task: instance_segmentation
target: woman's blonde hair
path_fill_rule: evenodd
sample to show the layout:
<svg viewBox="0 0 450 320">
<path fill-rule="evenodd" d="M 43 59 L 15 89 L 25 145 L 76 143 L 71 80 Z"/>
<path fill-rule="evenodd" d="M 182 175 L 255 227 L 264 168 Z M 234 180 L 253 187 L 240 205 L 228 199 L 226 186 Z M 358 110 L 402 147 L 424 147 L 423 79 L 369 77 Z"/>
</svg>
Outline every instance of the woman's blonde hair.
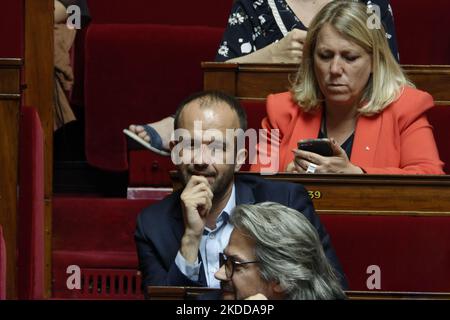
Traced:
<svg viewBox="0 0 450 320">
<path fill-rule="evenodd" d="M 360 103 L 359 114 L 369 116 L 380 112 L 397 98 L 405 85 L 415 87 L 406 77 L 390 50 L 381 21 L 378 28 L 369 29 L 368 24 L 373 17 L 367 13 L 367 7 L 363 4 L 353 1 L 336 0 L 329 3 L 318 13 L 311 23 L 304 46 L 302 62 L 295 81 L 291 91 L 294 99 L 305 112 L 313 111 L 318 108 L 320 103 L 324 98 L 318 84 L 314 70 L 314 52 L 316 47 L 318 35 L 324 25 L 329 24 L 345 37 L 361 47 L 372 57 L 372 73 L 365 87 Z"/>
</svg>

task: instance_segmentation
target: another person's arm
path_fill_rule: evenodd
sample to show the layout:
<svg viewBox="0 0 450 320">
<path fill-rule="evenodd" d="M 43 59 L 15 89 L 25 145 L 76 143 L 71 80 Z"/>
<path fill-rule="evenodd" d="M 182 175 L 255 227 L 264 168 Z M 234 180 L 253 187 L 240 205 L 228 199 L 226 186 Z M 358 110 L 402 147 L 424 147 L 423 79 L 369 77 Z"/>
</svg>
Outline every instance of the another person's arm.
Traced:
<svg viewBox="0 0 450 320">
<path fill-rule="evenodd" d="M 286 36 L 278 41 L 272 43 L 268 43 L 263 47 L 258 47 L 253 38 L 255 31 L 261 27 L 259 18 L 255 12 L 247 12 L 238 0 L 233 7 L 215 60 L 219 62 L 258 63 L 300 63 L 303 50 L 303 46 L 306 36 L 306 31 L 295 29 L 291 30 Z M 388 0 L 374 0 L 370 2 L 380 7 L 381 22 L 385 28 L 386 34 L 391 51 L 395 58 L 399 60 L 398 48 L 393 13 Z"/>
<path fill-rule="evenodd" d="M 255 63 L 299 63 L 301 59 L 303 48 L 303 44 L 306 37 L 306 31 L 296 29 L 292 30 L 283 38 L 272 43 L 268 43 L 261 49 L 261 43 L 257 43 L 254 38 L 255 30 L 261 29 L 261 22 L 257 12 L 248 12 L 244 6 L 238 0 L 233 6 L 215 61 L 222 62 Z"/>
</svg>

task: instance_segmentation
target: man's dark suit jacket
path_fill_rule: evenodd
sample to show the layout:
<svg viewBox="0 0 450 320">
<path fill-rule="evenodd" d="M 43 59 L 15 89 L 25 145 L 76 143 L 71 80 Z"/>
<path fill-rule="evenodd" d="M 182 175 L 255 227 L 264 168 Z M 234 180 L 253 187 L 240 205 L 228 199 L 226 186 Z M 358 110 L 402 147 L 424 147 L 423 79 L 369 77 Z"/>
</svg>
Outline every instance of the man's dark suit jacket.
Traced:
<svg viewBox="0 0 450 320">
<path fill-rule="evenodd" d="M 199 281 L 195 283 L 183 275 L 175 263 L 175 258 L 181 246 L 181 239 L 184 233 L 184 223 L 182 213 L 180 196 L 182 191 L 176 191 L 161 201 L 143 210 L 138 217 L 135 235 L 135 239 L 139 261 L 139 268 L 142 272 L 143 282 L 143 287 L 150 286 L 206 286 L 207 284 L 203 268 L 201 266 Z M 236 176 L 235 183 L 236 205 L 258 203 L 268 201 L 276 202 L 297 210 L 305 215 L 318 232 L 326 255 L 331 264 L 340 278 L 344 288 L 347 287 L 345 277 L 334 250 L 331 245 L 330 238 L 316 214 L 311 200 L 304 187 L 298 184 L 283 182 L 276 182 L 265 180 L 259 177 L 247 175 L 249 176 Z M 199 253 L 199 262 L 202 257 Z"/>
</svg>

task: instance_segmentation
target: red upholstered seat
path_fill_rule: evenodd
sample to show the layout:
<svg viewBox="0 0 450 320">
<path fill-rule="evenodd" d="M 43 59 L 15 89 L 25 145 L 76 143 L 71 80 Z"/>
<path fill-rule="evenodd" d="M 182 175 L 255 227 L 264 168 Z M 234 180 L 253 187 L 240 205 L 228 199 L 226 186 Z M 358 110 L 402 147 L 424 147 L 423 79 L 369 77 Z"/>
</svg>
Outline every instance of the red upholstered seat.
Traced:
<svg viewBox="0 0 450 320">
<path fill-rule="evenodd" d="M 118 171 L 126 170 L 128 166 L 126 141 L 122 129 L 133 123 L 142 123 L 155 121 L 169 115 L 175 111 L 179 102 L 189 94 L 202 89 L 202 72 L 200 66 L 201 61 L 213 59 L 222 34 L 222 28 L 155 25 L 146 24 L 142 25 L 94 24 L 89 27 L 86 42 L 85 91 L 86 111 L 86 155 L 89 163 L 102 169 Z"/>
<path fill-rule="evenodd" d="M 52 252 L 53 264 L 53 297 L 60 298 L 80 297 L 80 290 L 69 290 L 66 285 L 66 281 L 69 276 L 66 272 L 68 267 L 72 265 L 80 266 L 82 275 L 84 270 L 95 270 L 99 271 L 112 269 L 126 273 L 132 271 L 136 272 L 138 265 L 134 240 L 134 233 L 136 217 L 142 209 L 151 204 L 154 200 L 134 200 L 99 198 L 77 198 L 55 197 L 53 203 L 53 248 Z"/>
<path fill-rule="evenodd" d="M 437 106 L 430 110 L 427 115 L 430 123 L 433 127 L 434 131 L 434 135 L 439 152 L 440 159 L 445 163 L 444 170 L 446 174 L 450 174 L 450 146 L 449 137 L 450 115 L 450 106 Z"/>
<path fill-rule="evenodd" d="M 165 1 L 133 0 L 124 1 L 122 0 L 89 0 L 89 7 L 92 24 L 163 24 L 167 25 L 204 26 L 223 28 L 225 27 L 233 0 L 199 0 L 192 2 L 183 0 Z M 71 97 L 71 104 L 78 106 L 84 106 L 84 62 L 85 38 L 86 28 L 76 34 L 77 36 L 74 47 L 74 66 L 75 80 Z M 217 42 L 214 46 L 218 46 Z"/>
<path fill-rule="evenodd" d="M 331 236 L 333 244 L 340 259 L 352 290 L 367 290 L 366 282 L 369 276 L 366 269 L 373 264 L 381 268 L 381 290 L 402 291 L 450 291 L 450 285 L 448 281 L 448 267 L 450 263 L 450 217 L 385 216 L 339 215 L 321 214 L 321 219 Z M 130 272 L 137 269 L 137 260 L 133 237 L 136 215 L 145 207 L 152 202 L 147 200 L 54 198 L 53 261 L 53 289 L 54 297 L 75 297 L 80 294 L 75 290 L 68 290 L 66 286 L 67 274 L 67 266 L 76 265 L 87 272 L 94 270 L 108 272 L 112 270 Z"/>
<path fill-rule="evenodd" d="M 449 35 L 450 25 L 450 19 L 447 18 L 450 11 L 450 2 L 447 0 L 435 0 L 424 4 L 423 0 L 390 0 L 394 13 L 395 23 L 400 56 L 400 62 L 403 64 L 433 64 L 450 65 L 450 39 Z"/>
<path fill-rule="evenodd" d="M 370 275 L 366 269 L 373 264 L 381 268 L 381 291 L 401 291 L 430 292 L 435 291 L 450 292 L 449 270 L 450 262 L 450 217 L 384 216 L 338 215 L 320 215 L 321 219 L 331 236 L 333 245 L 348 278 L 350 290 L 368 290 L 366 282 Z"/>
<path fill-rule="evenodd" d="M 135 0 L 130 0 L 126 1 L 120 0 L 90 0 L 89 3 L 90 14 L 94 23 L 105 23 L 142 24 L 147 23 L 156 24 L 179 25 L 191 26 L 196 25 L 219 27 L 223 28 L 226 24 L 233 0 L 205 0 L 187 1 L 183 0 L 163 1 Z"/>
<path fill-rule="evenodd" d="M 7 277 L 6 270 L 6 249 L 2 226 L 0 224 L 0 300 L 2 300 L 6 299 L 6 275 Z"/>
<path fill-rule="evenodd" d="M 20 299 L 42 299 L 44 292 L 44 237 L 45 233 L 44 226 L 44 157 L 43 150 L 44 146 L 43 133 L 39 117 L 35 108 L 31 107 L 23 107 L 21 115 L 20 132 L 19 177 L 18 246 L 18 294 Z"/>
</svg>

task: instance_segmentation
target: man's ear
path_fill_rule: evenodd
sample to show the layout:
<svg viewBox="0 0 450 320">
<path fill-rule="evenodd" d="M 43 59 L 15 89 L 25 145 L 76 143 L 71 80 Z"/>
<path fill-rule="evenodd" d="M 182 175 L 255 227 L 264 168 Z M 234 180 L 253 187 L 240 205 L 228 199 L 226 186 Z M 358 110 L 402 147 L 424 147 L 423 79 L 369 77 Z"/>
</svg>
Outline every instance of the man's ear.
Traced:
<svg viewBox="0 0 450 320">
<path fill-rule="evenodd" d="M 284 293 L 284 290 L 279 283 L 273 283 L 273 291 L 277 293 Z"/>
<path fill-rule="evenodd" d="M 247 150 L 244 148 L 245 149 L 240 149 L 237 153 L 236 157 L 235 172 L 238 172 L 242 166 L 244 164 L 248 154 Z"/>
<path fill-rule="evenodd" d="M 285 291 L 278 282 L 274 281 L 271 281 L 270 283 L 272 294 L 273 292 L 273 297 L 270 298 L 275 299 L 277 300 L 280 299 L 285 299 Z"/>
</svg>

